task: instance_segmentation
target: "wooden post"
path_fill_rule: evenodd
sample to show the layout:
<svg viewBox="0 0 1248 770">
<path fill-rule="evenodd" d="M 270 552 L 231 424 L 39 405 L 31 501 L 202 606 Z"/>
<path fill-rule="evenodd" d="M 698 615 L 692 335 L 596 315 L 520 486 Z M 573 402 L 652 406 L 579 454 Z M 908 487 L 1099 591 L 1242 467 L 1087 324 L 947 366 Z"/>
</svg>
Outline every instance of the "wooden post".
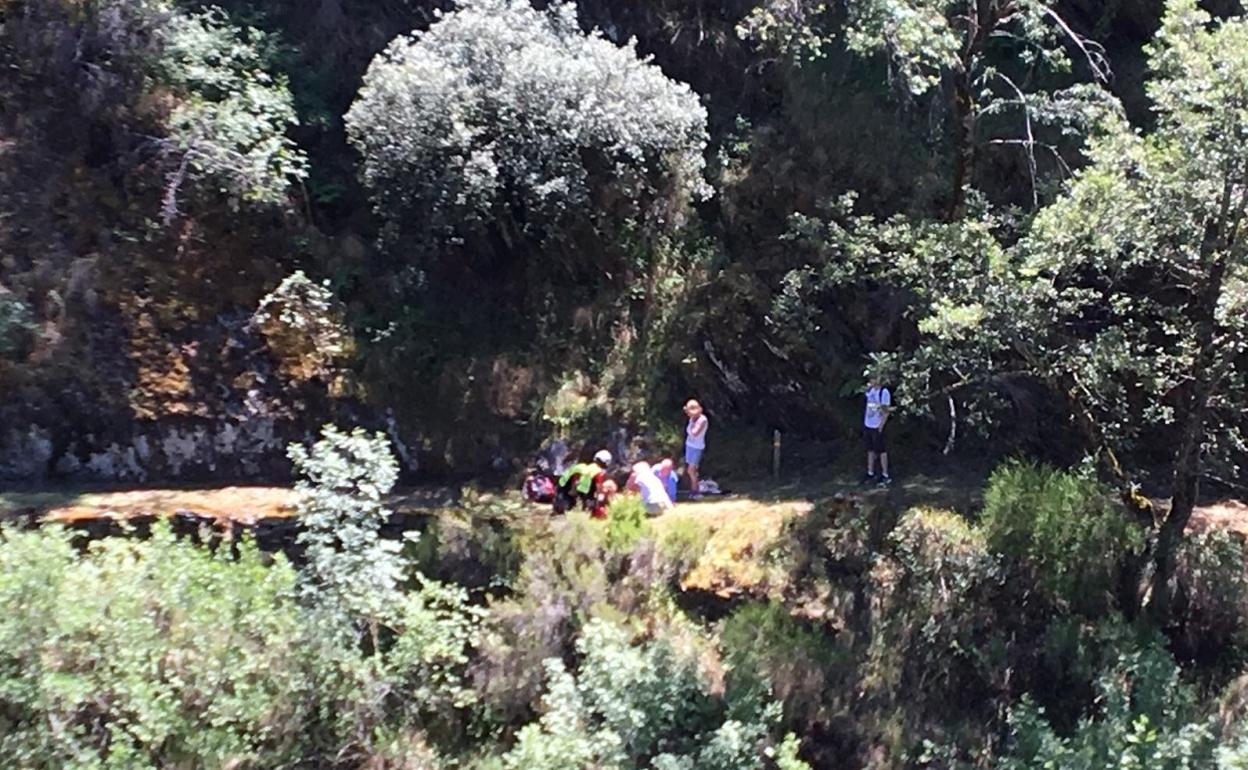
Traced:
<svg viewBox="0 0 1248 770">
<path fill-rule="evenodd" d="M 773 431 L 773 451 L 772 464 L 773 476 L 778 479 L 780 472 L 781 442 L 781 433 L 778 429 Z"/>
</svg>

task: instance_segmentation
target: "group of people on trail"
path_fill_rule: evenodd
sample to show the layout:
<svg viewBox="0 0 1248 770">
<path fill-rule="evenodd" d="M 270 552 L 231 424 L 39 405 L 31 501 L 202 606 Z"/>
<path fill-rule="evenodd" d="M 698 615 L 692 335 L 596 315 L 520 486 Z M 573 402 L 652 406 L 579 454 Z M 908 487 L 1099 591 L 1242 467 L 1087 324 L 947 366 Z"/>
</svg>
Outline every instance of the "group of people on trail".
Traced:
<svg viewBox="0 0 1248 770">
<path fill-rule="evenodd" d="M 619 486 L 608 472 L 615 459 L 607 449 L 601 449 L 594 454 L 591 461 L 576 463 L 566 468 L 559 476 L 553 491 L 554 513 L 564 513 L 579 504 L 595 518 L 606 518 L 610 503 L 619 492 Z M 672 459 L 666 458 L 654 464 L 640 461 L 632 465 L 624 488 L 639 495 L 648 514 L 660 514 L 672 509 L 677 496 L 677 472 Z M 690 399 L 683 408 L 687 418 L 685 452 L 685 474 L 689 479 L 691 499 L 698 499 L 700 479 L 698 473 L 706 446 L 706 437 L 709 421 L 698 401 Z"/>
<path fill-rule="evenodd" d="M 595 518 L 606 518 L 611 503 L 621 488 L 610 472 L 615 459 L 609 450 L 601 449 L 587 462 L 576 462 L 562 471 L 552 491 L 554 513 L 564 513 L 579 504 Z M 866 454 L 866 471 L 863 482 L 885 487 L 892 483 L 885 430 L 892 405 L 892 397 L 888 388 L 883 386 L 878 376 L 871 373 L 868 377 L 862 433 Z M 677 472 L 672 459 L 666 458 L 653 464 L 641 460 L 632 465 L 624 489 L 638 494 L 648 514 L 659 514 L 671 510 L 677 497 Z M 709 420 L 698 401 L 691 399 L 683 406 L 687 420 L 684 451 L 684 474 L 689 480 L 689 499 L 698 500 L 701 496 L 703 482 L 699 475 L 705 450 Z M 542 499 L 535 495 L 529 499 Z"/>
</svg>

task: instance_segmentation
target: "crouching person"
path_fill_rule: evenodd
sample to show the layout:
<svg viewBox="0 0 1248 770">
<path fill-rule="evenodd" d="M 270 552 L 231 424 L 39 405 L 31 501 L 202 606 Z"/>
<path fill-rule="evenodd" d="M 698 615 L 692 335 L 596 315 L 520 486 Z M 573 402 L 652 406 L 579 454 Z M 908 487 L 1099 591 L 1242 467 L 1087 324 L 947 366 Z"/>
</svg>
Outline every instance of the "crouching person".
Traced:
<svg viewBox="0 0 1248 770">
<path fill-rule="evenodd" d="M 561 476 L 558 483 L 553 507 L 556 514 L 566 513 L 579 500 L 583 501 L 585 507 L 592 510 L 597 496 L 597 491 L 607 478 L 606 469 L 612 461 L 612 455 L 606 450 L 601 450 L 595 454 L 592 462 L 575 464 L 567 469 Z"/>
<path fill-rule="evenodd" d="M 672 509 L 673 504 L 662 481 L 658 477 L 650 465 L 644 462 L 639 462 L 633 466 L 632 473 L 627 484 L 628 488 L 639 493 L 647 513 L 653 515 L 661 514 Z"/>
<path fill-rule="evenodd" d="M 615 481 L 606 478 L 599 486 L 594 500 L 594 504 L 591 513 L 591 517 L 597 519 L 607 519 L 610 505 L 618 491 L 618 486 Z"/>
</svg>

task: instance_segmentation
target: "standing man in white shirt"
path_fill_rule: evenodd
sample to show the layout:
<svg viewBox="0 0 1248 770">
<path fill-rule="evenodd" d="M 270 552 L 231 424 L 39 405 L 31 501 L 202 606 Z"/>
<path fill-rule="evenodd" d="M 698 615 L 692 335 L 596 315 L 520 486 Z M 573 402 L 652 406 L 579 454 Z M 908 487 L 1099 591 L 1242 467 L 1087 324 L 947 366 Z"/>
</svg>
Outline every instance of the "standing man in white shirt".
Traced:
<svg viewBox="0 0 1248 770">
<path fill-rule="evenodd" d="M 864 483 L 870 484 L 876 482 L 875 465 L 877 454 L 880 462 L 881 475 L 879 479 L 879 486 L 888 486 L 892 481 L 889 471 L 888 454 L 884 431 L 888 419 L 891 406 L 891 395 L 888 389 L 880 384 L 878 375 L 871 373 L 868 378 L 863 428 L 863 438 L 867 455 L 867 468 Z"/>
<path fill-rule="evenodd" d="M 706 434 L 709 422 L 698 400 L 690 399 L 684 407 L 684 411 L 688 418 L 685 447 L 685 463 L 690 483 L 691 498 L 696 499 L 700 498 L 699 477 L 699 469 L 706 444 Z"/>
</svg>

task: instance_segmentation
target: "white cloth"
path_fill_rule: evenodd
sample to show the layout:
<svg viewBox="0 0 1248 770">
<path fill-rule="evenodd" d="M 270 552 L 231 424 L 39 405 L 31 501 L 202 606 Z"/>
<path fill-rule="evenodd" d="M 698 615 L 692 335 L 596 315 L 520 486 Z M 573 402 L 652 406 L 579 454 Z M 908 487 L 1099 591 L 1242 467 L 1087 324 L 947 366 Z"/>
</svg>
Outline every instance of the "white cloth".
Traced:
<svg viewBox="0 0 1248 770">
<path fill-rule="evenodd" d="M 709 426 L 709 421 L 705 414 L 701 414 L 695 419 L 690 419 L 687 425 L 686 434 L 686 446 L 695 449 L 705 449 L 706 433 Z M 698 435 L 694 435 L 694 430 L 700 426 L 702 431 Z"/>
<path fill-rule="evenodd" d="M 871 429 L 878 429 L 883 424 L 885 407 L 891 406 L 891 394 L 887 388 L 878 387 L 867 390 L 866 395 L 866 407 L 864 417 L 864 427 Z"/>
</svg>

